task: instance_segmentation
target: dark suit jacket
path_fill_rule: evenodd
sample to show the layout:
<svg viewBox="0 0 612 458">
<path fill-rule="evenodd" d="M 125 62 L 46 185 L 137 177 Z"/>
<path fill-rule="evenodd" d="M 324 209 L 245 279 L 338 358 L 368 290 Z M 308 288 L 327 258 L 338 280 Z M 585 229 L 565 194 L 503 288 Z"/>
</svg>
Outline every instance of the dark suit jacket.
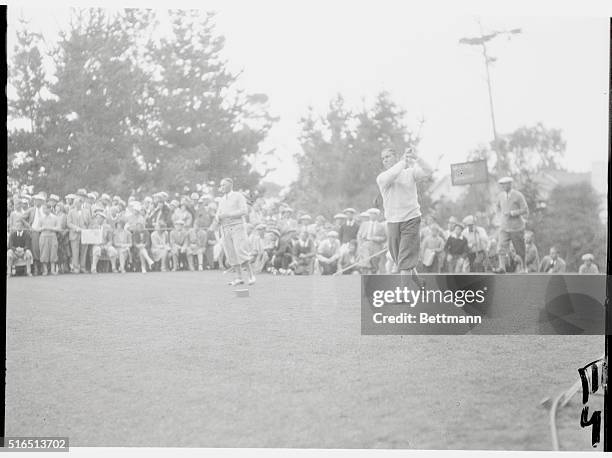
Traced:
<svg viewBox="0 0 612 458">
<path fill-rule="evenodd" d="M 339 235 L 340 243 L 343 244 L 348 243 L 348 242 L 357 238 L 357 234 L 359 230 L 359 225 L 355 220 L 352 225 L 353 226 L 348 226 L 346 223 L 341 226 L 339 230 Z"/>
<path fill-rule="evenodd" d="M 27 250 L 32 250 L 31 243 L 31 237 L 29 231 L 23 230 L 21 237 L 18 236 L 17 231 L 13 231 L 10 235 L 9 240 L 9 248 L 13 250 L 18 247 L 21 247 Z"/>
</svg>

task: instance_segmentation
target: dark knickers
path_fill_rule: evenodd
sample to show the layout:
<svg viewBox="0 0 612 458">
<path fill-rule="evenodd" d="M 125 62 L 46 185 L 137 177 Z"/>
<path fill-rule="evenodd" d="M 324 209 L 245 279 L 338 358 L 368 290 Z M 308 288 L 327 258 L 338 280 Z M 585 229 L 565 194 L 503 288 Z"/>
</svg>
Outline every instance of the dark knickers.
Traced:
<svg viewBox="0 0 612 458">
<path fill-rule="evenodd" d="M 393 260 L 396 264 L 399 270 L 409 270 L 417 267 L 420 249 L 420 227 L 421 217 L 416 217 L 407 221 L 395 223 L 391 222 L 387 222 L 388 230 L 388 237 L 389 251 Z"/>
</svg>

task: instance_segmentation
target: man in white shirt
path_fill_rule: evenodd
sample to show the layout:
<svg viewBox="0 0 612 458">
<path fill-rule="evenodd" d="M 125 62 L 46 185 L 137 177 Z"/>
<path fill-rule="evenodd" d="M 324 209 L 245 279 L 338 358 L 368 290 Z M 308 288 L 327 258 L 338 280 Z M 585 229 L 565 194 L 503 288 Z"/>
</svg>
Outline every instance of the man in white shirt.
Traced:
<svg viewBox="0 0 612 458">
<path fill-rule="evenodd" d="M 248 208 L 247 201 L 244 195 L 238 192 L 233 191 L 233 180 L 230 178 L 224 178 L 220 184 L 220 189 L 223 195 L 219 201 L 216 215 L 213 224 L 210 228 L 216 228 L 219 224 L 221 227 L 223 249 L 228 262 L 233 268 L 236 274 L 236 278 L 228 284 L 233 286 L 243 284 L 242 273 L 242 266 L 246 268 L 249 274 L 248 284 L 251 285 L 255 283 L 255 277 L 250 263 L 251 259 L 251 251 L 246 230 L 245 218 L 248 216 Z"/>
<path fill-rule="evenodd" d="M 387 222 L 389 252 L 395 264 L 401 275 L 411 274 L 414 281 L 420 287 L 424 287 L 424 282 L 419 278 L 416 270 L 420 249 L 420 231 L 421 213 L 418 201 L 417 181 L 432 175 L 432 169 L 423 159 L 416 156 L 411 148 L 407 150 L 403 157 L 390 148 L 381 151 L 381 159 L 385 170 L 379 174 L 376 180 L 382 196 L 384 211 Z"/>
</svg>

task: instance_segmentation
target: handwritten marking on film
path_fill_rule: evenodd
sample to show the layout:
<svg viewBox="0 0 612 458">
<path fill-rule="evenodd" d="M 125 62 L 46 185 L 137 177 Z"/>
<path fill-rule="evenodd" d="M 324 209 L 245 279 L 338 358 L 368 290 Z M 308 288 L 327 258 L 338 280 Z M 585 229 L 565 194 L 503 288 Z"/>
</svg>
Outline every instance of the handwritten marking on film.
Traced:
<svg viewBox="0 0 612 458">
<path fill-rule="evenodd" d="M 589 407 L 586 405 L 589 399 L 589 395 L 597 392 L 606 382 L 606 370 L 604 360 L 600 359 L 588 364 L 582 368 L 578 369 L 582 385 L 582 399 L 583 407 L 580 419 L 580 426 L 584 428 L 592 426 L 592 446 L 595 447 L 600 442 L 601 420 L 601 410 L 595 410 L 589 419 Z"/>
</svg>

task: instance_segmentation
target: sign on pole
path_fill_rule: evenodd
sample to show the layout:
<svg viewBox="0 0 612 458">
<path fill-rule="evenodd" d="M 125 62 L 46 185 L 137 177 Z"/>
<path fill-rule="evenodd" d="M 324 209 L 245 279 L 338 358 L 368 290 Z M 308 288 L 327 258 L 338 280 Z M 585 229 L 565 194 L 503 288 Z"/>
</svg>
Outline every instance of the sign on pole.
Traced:
<svg viewBox="0 0 612 458">
<path fill-rule="evenodd" d="M 488 177 L 487 160 L 479 160 L 475 161 L 451 164 L 451 181 L 453 186 L 488 182 Z"/>
</svg>

